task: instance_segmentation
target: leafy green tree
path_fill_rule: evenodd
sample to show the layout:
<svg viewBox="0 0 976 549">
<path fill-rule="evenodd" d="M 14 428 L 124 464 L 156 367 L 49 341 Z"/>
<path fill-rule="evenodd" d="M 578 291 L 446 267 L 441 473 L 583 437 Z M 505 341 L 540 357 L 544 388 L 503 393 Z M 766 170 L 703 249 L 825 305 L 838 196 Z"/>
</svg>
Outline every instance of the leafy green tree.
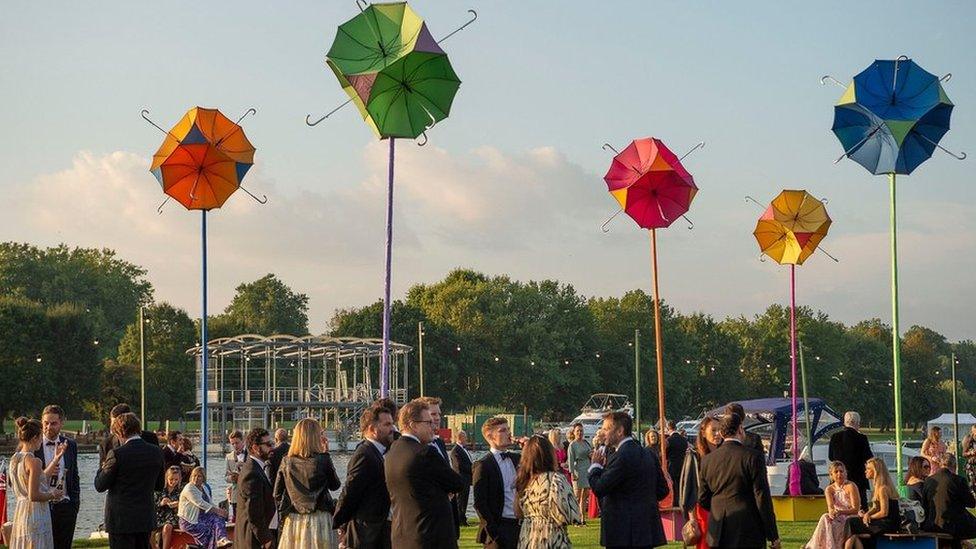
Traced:
<svg viewBox="0 0 976 549">
<path fill-rule="evenodd" d="M 254 282 L 240 284 L 236 289 L 236 294 L 232 301 L 222 314 L 213 316 L 208 322 L 208 334 L 212 338 L 233 336 L 246 333 L 264 335 L 287 334 L 299 336 L 308 334 L 308 295 L 295 292 L 273 274 L 268 274 Z"/>
<path fill-rule="evenodd" d="M 59 403 L 70 417 L 78 417 L 85 409 L 85 404 L 99 392 L 99 379 L 102 368 L 100 353 L 101 341 L 96 345 L 96 338 L 89 317 L 81 306 L 76 304 L 62 304 L 48 307 L 45 312 L 47 329 L 45 333 L 43 361 L 40 365 L 53 385 L 54 391 L 42 396 L 37 403 L 40 408 L 48 403 Z"/>
<path fill-rule="evenodd" d="M 110 359 L 104 361 L 104 366 L 100 376 L 101 390 L 86 406 L 86 411 L 107 426 L 110 409 L 120 403 L 128 403 L 134 410 L 138 409 L 140 393 L 140 373 L 138 364 L 123 364 Z"/>
<path fill-rule="evenodd" d="M 53 389 L 52 378 L 46 374 L 42 366 L 45 348 L 44 343 L 46 323 L 43 306 L 22 297 L 0 297 L 0 381 L 0 432 L 3 432 L 3 422 L 7 417 L 33 413 L 37 408 L 39 398 Z"/>
<path fill-rule="evenodd" d="M 196 344 L 196 328 L 186 312 L 167 303 L 158 303 L 147 307 L 144 312 L 145 323 L 144 332 L 146 371 L 146 421 L 153 419 L 160 421 L 177 418 L 195 406 L 195 387 L 196 379 L 194 359 L 185 352 Z M 140 347 L 138 319 L 129 325 L 119 347 L 118 363 L 132 365 L 138 369 L 140 364 Z M 131 405 L 136 406 L 140 399 L 136 399 Z"/>
</svg>

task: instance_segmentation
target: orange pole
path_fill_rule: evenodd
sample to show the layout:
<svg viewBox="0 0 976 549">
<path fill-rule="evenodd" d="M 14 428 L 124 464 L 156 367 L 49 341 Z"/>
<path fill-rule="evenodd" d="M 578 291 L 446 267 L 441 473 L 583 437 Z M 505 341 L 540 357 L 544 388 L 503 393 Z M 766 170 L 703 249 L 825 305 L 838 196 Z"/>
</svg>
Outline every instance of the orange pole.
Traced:
<svg viewBox="0 0 976 549">
<path fill-rule="evenodd" d="M 657 368 L 658 398 L 659 418 L 660 425 L 659 430 L 659 441 L 662 469 L 668 471 L 666 451 L 666 440 L 665 433 L 666 429 L 663 356 L 658 281 L 658 274 L 656 244 L 656 229 L 650 229 L 651 242 L 653 293 L 654 316 L 655 330 L 655 345 Z"/>
</svg>

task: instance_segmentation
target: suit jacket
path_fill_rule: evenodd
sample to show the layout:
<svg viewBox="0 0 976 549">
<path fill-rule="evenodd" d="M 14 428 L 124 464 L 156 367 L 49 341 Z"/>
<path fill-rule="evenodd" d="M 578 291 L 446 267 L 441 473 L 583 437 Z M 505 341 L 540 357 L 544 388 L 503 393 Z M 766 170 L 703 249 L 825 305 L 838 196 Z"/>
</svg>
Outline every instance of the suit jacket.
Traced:
<svg viewBox="0 0 976 549">
<path fill-rule="evenodd" d="M 680 477 L 681 471 L 689 445 L 688 440 L 679 433 L 675 432 L 668 436 L 667 441 L 666 451 L 668 471 L 669 476 L 675 485 Z"/>
<path fill-rule="evenodd" d="M 455 444 L 450 453 L 451 463 L 452 469 L 460 475 L 464 479 L 467 486 L 471 485 L 473 477 L 473 465 L 469 455 L 459 444 Z"/>
<path fill-rule="evenodd" d="M 272 479 L 276 479 L 283 459 L 287 454 L 290 448 L 290 444 L 287 442 L 283 442 L 271 450 L 270 456 L 268 462 L 268 467 L 271 480 Z"/>
<path fill-rule="evenodd" d="M 644 449 L 634 439 L 621 443 L 608 459 L 605 466 L 593 468 L 587 476 L 591 490 L 598 497 L 601 511 L 601 524 L 600 545 L 607 546 L 636 547 L 665 545 L 667 541 L 659 513 L 658 502 L 668 495 L 668 487 L 659 461 L 652 448 Z"/>
<path fill-rule="evenodd" d="M 502 473 L 496 458 L 489 452 L 473 464 L 472 476 L 474 503 L 474 507 L 480 519 L 480 523 L 477 538 L 478 543 L 486 544 L 498 536 L 497 528 L 503 517 L 505 498 L 505 490 Z M 512 452 L 505 452 L 512 461 L 517 474 L 520 456 Z"/>
<path fill-rule="evenodd" d="M 767 540 L 772 541 L 779 537 L 772 504 L 765 463 L 758 453 L 735 440 L 728 440 L 701 459 L 699 479 L 699 504 L 705 509 L 710 511 L 706 539 L 709 546 L 715 548 L 765 548 Z"/>
<path fill-rule="evenodd" d="M 249 456 L 242 465 L 237 487 L 236 501 L 237 505 L 234 547 L 240 549 L 247 548 L 258 549 L 264 544 L 273 540 L 272 531 L 268 528 L 276 512 L 271 482 L 265 472 L 254 459 Z"/>
<path fill-rule="evenodd" d="M 463 479 L 429 446 L 423 445 L 414 438 L 404 435 L 391 445 L 384 462 L 384 470 L 393 510 L 392 533 L 392 546 L 398 549 L 440 549 L 457 547 L 456 529 L 453 519 L 455 505 L 449 500 L 449 494 L 457 492 L 464 486 Z"/>
<path fill-rule="evenodd" d="M 356 449 L 348 464 L 346 481 L 339 498 L 333 520 L 334 528 L 347 524 L 346 535 L 347 546 L 353 549 L 390 548 L 390 535 L 388 521 L 390 506 L 390 499 L 385 480 L 383 456 L 372 442 L 364 440 Z"/>
<path fill-rule="evenodd" d="M 80 505 L 80 482 L 77 459 L 78 453 L 77 444 L 74 440 L 63 435 L 59 435 L 57 443 L 67 442 L 67 446 L 63 455 L 62 459 L 64 466 L 64 489 L 69 501 L 57 504 L 56 505 L 68 504 L 69 503 L 77 507 Z M 41 460 L 44 467 L 49 466 L 45 458 L 43 443 L 42 441 L 42 447 L 34 452 L 35 457 Z"/>
<path fill-rule="evenodd" d="M 751 432 L 746 432 L 743 444 L 746 448 L 750 448 L 759 452 L 765 463 L 767 456 L 761 438 L 758 434 Z"/>
<path fill-rule="evenodd" d="M 108 492 L 105 503 L 105 529 L 110 534 L 124 534 L 149 532 L 156 527 L 156 511 L 154 503 L 154 491 L 162 489 L 164 484 L 162 452 L 159 447 L 150 444 L 141 439 L 134 439 L 110 451 L 96 475 L 94 485 L 98 492 Z"/>
<path fill-rule="evenodd" d="M 925 511 L 925 521 L 923 525 L 924 530 L 950 534 L 957 539 L 970 539 L 976 536 L 976 518 L 968 512 L 967 508 L 976 507 L 976 500 L 965 479 L 961 476 L 955 474 L 942 467 L 925 480 L 922 488 Z"/>
<path fill-rule="evenodd" d="M 437 455 L 443 459 L 444 459 L 446 464 L 453 469 L 450 456 L 445 443 L 439 436 L 430 443 L 438 450 Z M 456 505 L 452 505 L 452 515 L 455 526 L 455 537 L 459 539 L 460 533 L 460 515 Z M 456 494 L 451 494 L 450 496 L 452 500 L 456 498 Z"/>
<path fill-rule="evenodd" d="M 167 469 L 171 466 L 180 466 L 182 471 L 182 465 L 184 461 L 182 453 L 178 451 L 174 451 L 168 444 L 162 447 L 162 451 L 164 460 L 164 469 Z"/>
<path fill-rule="evenodd" d="M 832 435 L 829 442 L 828 457 L 830 461 L 839 460 L 845 464 L 849 480 L 857 485 L 862 491 L 868 488 L 868 482 L 865 471 L 865 465 L 868 459 L 873 457 L 869 441 L 865 435 L 850 427 L 845 427 L 844 429 Z"/>
<path fill-rule="evenodd" d="M 103 464 L 110 450 L 117 448 L 119 445 L 118 439 L 114 435 L 110 434 L 105 437 L 99 445 L 99 465 Z M 139 438 L 150 444 L 159 447 L 159 442 L 158 437 L 153 431 L 142 431 Z"/>
</svg>

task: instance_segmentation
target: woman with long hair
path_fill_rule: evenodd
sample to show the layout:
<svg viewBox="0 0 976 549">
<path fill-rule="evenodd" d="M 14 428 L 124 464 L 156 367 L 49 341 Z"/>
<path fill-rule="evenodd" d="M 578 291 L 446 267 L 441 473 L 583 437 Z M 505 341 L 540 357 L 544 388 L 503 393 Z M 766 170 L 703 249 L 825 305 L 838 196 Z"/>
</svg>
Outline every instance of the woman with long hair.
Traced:
<svg viewBox="0 0 976 549">
<path fill-rule="evenodd" d="M 558 470 L 565 475 L 567 482 L 571 482 L 571 474 L 570 476 L 567 462 L 568 454 L 567 450 L 563 447 L 562 440 L 562 433 L 557 429 L 551 429 L 548 433 L 548 439 L 555 451 Z"/>
<path fill-rule="evenodd" d="M 50 502 L 62 500 L 64 491 L 50 488 L 49 478 L 54 474 L 66 447 L 64 443 L 56 446 L 55 455 L 45 470 L 41 460 L 34 456 L 34 452 L 41 448 L 42 436 L 42 426 L 38 420 L 20 417 L 15 420 L 18 440 L 18 451 L 11 457 L 9 467 L 10 474 L 9 483 L 16 499 L 10 538 L 7 542 L 9 549 L 48 549 L 54 546 L 50 509 Z"/>
<path fill-rule="evenodd" d="M 871 458 L 866 462 L 865 471 L 867 479 L 872 482 L 872 500 L 867 512 L 860 512 L 858 517 L 851 517 L 847 519 L 845 531 L 845 549 L 859 549 L 875 547 L 877 538 L 884 534 L 898 531 L 900 524 L 899 496 L 883 459 L 879 458 Z M 861 538 L 862 534 L 870 537 Z"/>
<path fill-rule="evenodd" d="M 567 531 L 567 525 L 581 520 L 580 509 L 569 484 L 559 468 L 555 449 L 548 439 L 541 436 L 534 436 L 529 438 L 523 448 L 516 477 L 516 501 L 518 514 L 522 519 L 518 549 L 568 549 L 572 547 Z"/>
<path fill-rule="evenodd" d="M 278 502 L 281 523 L 278 547 L 282 549 L 316 548 L 321 549 L 336 548 L 338 544 L 332 525 L 332 515 L 336 506 L 329 491 L 340 488 L 340 482 L 328 452 L 327 439 L 321 426 L 315 419 L 306 418 L 299 421 L 293 429 L 291 447 L 283 459 L 274 484 L 274 499 Z"/>
<path fill-rule="evenodd" d="M 706 455 L 717 448 L 722 442 L 719 421 L 712 417 L 706 415 L 700 423 L 694 446 L 689 448 L 683 463 L 678 484 L 678 493 L 677 504 L 687 515 L 687 520 L 697 522 L 701 536 L 696 546 L 700 549 L 708 549 L 706 536 L 709 512 L 698 504 L 698 483 L 700 462 Z M 648 434 L 655 431 L 649 429 Z M 650 447 L 654 452 L 654 446 Z"/>
<path fill-rule="evenodd" d="M 856 485 L 848 480 L 845 465 L 840 461 L 832 461 L 829 466 L 828 471 L 832 482 L 825 490 L 827 513 L 822 515 L 810 541 L 804 547 L 808 549 L 840 549 L 844 547 L 845 539 L 845 524 L 848 518 L 859 514 L 860 504 L 859 490 Z"/>
<path fill-rule="evenodd" d="M 589 495 L 588 470 L 590 466 L 590 455 L 593 447 L 585 440 L 583 433 L 583 427 L 581 423 L 574 423 L 570 428 L 570 432 L 573 438 L 568 450 L 568 465 L 571 475 L 572 487 L 580 509 L 587 509 L 588 505 Z M 580 523 L 585 525 L 585 517 L 581 516 Z"/>
<path fill-rule="evenodd" d="M 213 503 L 210 487 L 206 483 L 206 470 L 202 467 L 196 467 L 191 471 L 189 481 L 184 487 L 180 494 L 178 512 L 180 529 L 190 534 L 199 546 L 209 549 L 213 549 L 232 545 L 232 541 L 227 537 L 226 524 L 228 513 Z"/>
<path fill-rule="evenodd" d="M 929 433 L 922 446 L 921 451 L 921 455 L 928 459 L 933 473 L 937 471 L 941 466 L 941 457 L 947 453 L 947 447 L 946 443 L 942 441 L 941 434 L 941 429 L 938 425 L 930 428 Z"/>
<path fill-rule="evenodd" d="M 920 502 L 924 505 L 924 501 L 922 489 L 925 480 L 931 473 L 931 465 L 926 457 L 916 456 L 910 459 L 905 479 L 905 483 L 908 489 L 908 495 L 910 499 Z"/>
<path fill-rule="evenodd" d="M 167 468 L 165 473 L 163 490 L 154 492 L 154 499 L 157 521 L 157 529 L 150 538 L 151 545 L 157 549 L 168 549 L 174 529 L 179 527 L 178 506 L 183 487 L 181 466 L 174 465 Z"/>
</svg>

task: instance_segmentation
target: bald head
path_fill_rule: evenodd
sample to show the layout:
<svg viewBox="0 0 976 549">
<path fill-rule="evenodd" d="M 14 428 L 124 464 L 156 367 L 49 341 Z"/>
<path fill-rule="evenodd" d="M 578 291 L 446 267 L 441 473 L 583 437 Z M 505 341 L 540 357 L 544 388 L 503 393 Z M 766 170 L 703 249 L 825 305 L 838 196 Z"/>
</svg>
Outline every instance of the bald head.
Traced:
<svg viewBox="0 0 976 549">
<path fill-rule="evenodd" d="M 288 438 L 288 430 L 281 428 L 274 431 L 274 438 L 275 442 L 279 444 L 285 442 L 287 442 Z"/>
</svg>

